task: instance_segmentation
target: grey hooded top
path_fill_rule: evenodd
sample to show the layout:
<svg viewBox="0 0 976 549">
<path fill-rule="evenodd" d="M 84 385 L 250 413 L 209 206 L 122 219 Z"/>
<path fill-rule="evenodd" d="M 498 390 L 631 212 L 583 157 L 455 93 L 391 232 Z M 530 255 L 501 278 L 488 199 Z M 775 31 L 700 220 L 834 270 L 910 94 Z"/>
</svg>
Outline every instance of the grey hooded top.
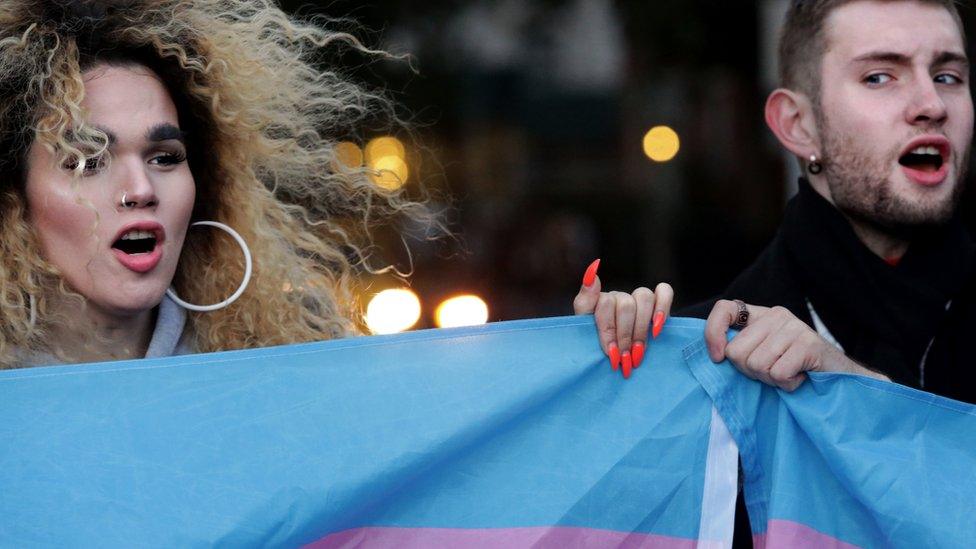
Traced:
<svg viewBox="0 0 976 549">
<path fill-rule="evenodd" d="M 155 327 L 144 358 L 152 358 L 190 354 L 194 352 L 189 343 L 189 338 L 185 333 L 186 314 L 184 310 L 165 295 L 159 306 Z M 48 353 L 36 353 L 18 361 L 18 366 L 25 367 L 65 364 L 59 359 Z"/>
</svg>

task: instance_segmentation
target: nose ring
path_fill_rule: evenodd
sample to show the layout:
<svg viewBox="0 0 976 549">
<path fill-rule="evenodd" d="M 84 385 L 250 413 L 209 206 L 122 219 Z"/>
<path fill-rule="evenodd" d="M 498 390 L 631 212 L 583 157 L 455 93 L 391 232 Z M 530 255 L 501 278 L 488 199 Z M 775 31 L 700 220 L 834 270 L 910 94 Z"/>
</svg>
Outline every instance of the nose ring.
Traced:
<svg viewBox="0 0 976 549">
<path fill-rule="evenodd" d="M 134 202 L 127 201 L 127 191 L 124 191 L 121 200 L 121 207 L 124 209 L 129 209 L 135 207 L 136 203 L 133 201 Z"/>
</svg>

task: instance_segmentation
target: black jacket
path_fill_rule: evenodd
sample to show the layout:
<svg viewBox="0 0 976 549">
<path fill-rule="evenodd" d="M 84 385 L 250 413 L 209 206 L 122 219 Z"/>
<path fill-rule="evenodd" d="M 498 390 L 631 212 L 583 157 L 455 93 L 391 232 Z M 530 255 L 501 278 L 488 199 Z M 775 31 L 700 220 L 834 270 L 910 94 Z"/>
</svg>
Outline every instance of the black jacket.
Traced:
<svg viewBox="0 0 976 549">
<path fill-rule="evenodd" d="M 904 257 L 893 267 L 863 246 L 845 217 L 801 178 L 798 195 L 788 202 L 783 223 L 773 240 L 750 267 L 740 274 L 720 297 L 678 312 L 682 315 L 705 318 L 718 298 L 739 299 L 754 305 L 783 306 L 813 327 L 811 307 L 849 357 L 890 377 L 893 381 L 969 402 L 976 402 L 976 381 L 965 346 L 976 334 L 976 281 L 973 270 L 976 249 L 960 221 L 917 231 Z"/>
<path fill-rule="evenodd" d="M 679 311 L 678 315 L 706 318 L 717 299 L 740 299 L 751 304 L 767 306 L 782 305 L 813 328 L 811 307 L 849 356 L 897 382 L 967 402 L 976 402 L 976 358 L 970 358 L 976 337 L 976 277 L 974 271 L 974 245 L 960 222 L 920 231 L 897 266 L 891 266 L 868 250 L 859 240 L 845 217 L 801 179 L 797 196 L 788 202 L 783 223 L 773 240 L 750 267 L 740 274 L 721 296 Z M 747 512 L 740 492 L 736 507 L 734 548 L 753 546 Z"/>
</svg>

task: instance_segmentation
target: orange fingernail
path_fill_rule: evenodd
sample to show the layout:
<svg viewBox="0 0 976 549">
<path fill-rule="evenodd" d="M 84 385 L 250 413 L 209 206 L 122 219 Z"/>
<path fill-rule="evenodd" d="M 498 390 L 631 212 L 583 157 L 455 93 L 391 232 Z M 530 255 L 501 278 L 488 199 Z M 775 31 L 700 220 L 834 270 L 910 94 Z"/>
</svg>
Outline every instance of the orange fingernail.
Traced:
<svg viewBox="0 0 976 549">
<path fill-rule="evenodd" d="M 598 268 L 600 263 L 600 259 L 597 259 L 591 263 L 586 270 L 582 282 L 584 287 L 588 287 L 592 286 L 595 280 Z"/>
<path fill-rule="evenodd" d="M 625 351 L 622 355 L 622 371 L 624 379 L 629 379 L 631 375 L 633 366 L 632 361 L 631 355 L 629 351 Z"/>
<path fill-rule="evenodd" d="M 652 336 L 655 340 L 659 335 L 663 328 L 665 320 L 665 316 L 663 311 L 659 311 L 654 314 L 652 328 Z"/>
<path fill-rule="evenodd" d="M 638 341 L 633 343 L 631 351 L 632 355 L 633 367 L 638 368 L 642 361 L 645 351 L 645 343 Z"/>
<path fill-rule="evenodd" d="M 609 346 L 609 354 L 611 365 L 614 371 L 619 368 L 621 357 L 619 349 L 616 343 L 611 343 Z"/>
</svg>

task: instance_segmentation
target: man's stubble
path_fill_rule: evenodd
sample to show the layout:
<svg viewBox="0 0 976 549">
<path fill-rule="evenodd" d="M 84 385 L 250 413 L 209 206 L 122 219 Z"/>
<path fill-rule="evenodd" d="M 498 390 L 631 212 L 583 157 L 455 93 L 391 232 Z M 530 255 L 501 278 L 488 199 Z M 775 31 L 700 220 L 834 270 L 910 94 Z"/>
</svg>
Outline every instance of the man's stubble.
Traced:
<svg viewBox="0 0 976 549">
<path fill-rule="evenodd" d="M 894 189 L 894 183 L 888 179 L 891 168 L 900 156 L 901 147 L 887 152 L 881 157 L 872 157 L 871 151 L 859 146 L 863 139 L 834 130 L 828 118 L 817 112 L 818 124 L 822 131 L 824 175 L 835 206 L 852 220 L 869 224 L 891 235 L 909 235 L 919 229 L 948 222 L 954 214 L 965 185 L 965 174 L 969 161 L 970 149 L 969 144 L 961 154 L 953 154 L 952 161 L 956 180 L 952 192 L 937 203 L 921 203 L 898 195 Z"/>
</svg>

